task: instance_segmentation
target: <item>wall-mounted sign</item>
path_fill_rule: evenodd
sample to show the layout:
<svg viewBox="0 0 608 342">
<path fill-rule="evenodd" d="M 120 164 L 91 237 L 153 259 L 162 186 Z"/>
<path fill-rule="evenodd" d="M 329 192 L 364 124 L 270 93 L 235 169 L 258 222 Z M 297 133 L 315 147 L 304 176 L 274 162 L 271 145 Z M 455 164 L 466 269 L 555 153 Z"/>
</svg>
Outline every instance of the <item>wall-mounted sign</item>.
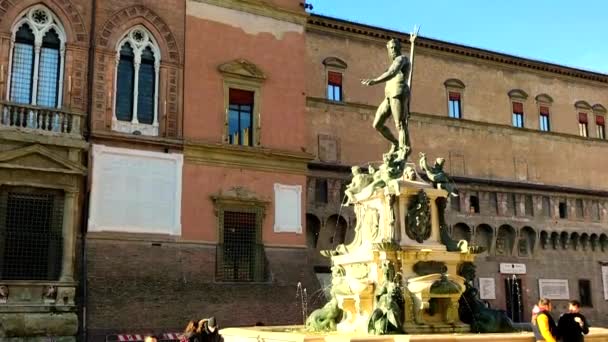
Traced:
<svg viewBox="0 0 608 342">
<path fill-rule="evenodd" d="M 526 265 L 521 263 L 500 263 L 500 273 L 503 274 L 526 274 Z"/>
<path fill-rule="evenodd" d="M 541 298 L 555 299 L 560 300 L 570 300 L 568 281 L 567 279 L 539 279 L 539 293 Z"/>
<path fill-rule="evenodd" d="M 493 278 L 479 278 L 479 291 L 480 299 L 496 299 L 495 286 L 495 279 Z"/>
</svg>

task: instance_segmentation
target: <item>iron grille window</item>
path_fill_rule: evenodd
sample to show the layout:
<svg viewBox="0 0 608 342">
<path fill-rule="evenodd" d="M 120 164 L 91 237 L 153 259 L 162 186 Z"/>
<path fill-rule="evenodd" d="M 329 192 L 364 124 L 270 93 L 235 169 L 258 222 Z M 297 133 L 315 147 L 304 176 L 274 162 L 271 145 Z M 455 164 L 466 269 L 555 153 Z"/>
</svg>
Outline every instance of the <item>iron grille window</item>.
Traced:
<svg viewBox="0 0 608 342">
<path fill-rule="evenodd" d="M 117 74 L 116 108 L 116 116 L 118 120 L 127 121 L 132 121 L 133 100 L 134 78 L 134 53 L 129 43 L 125 43 L 120 50 L 120 57 L 118 65 Z"/>
<path fill-rule="evenodd" d="M 52 28 L 46 34 L 43 39 L 40 53 L 38 86 L 37 95 L 37 104 L 41 106 L 56 107 L 58 103 L 59 70 L 60 58 L 60 41 L 58 36 Z"/>
<path fill-rule="evenodd" d="M 9 280 L 58 280 L 60 276 L 63 252 L 62 226 L 63 214 L 63 195 L 55 191 L 47 191 L 28 188 L 9 188 L 0 192 L 0 279 Z"/>
<path fill-rule="evenodd" d="M 217 280 L 231 282 L 242 282 L 265 281 L 265 259 L 263 245 L 259 243 L 260 239 L 259 232 L 261 228 L 259 220 L 258 213 L 254 211 L 242 211 L 222 210 L 220 217 L 221 243 L 218 247 L 216 274 Z"/>
<path fill-rule="evenodd" d="M 23 24 L 15 34 L 15 42 L 13 50 L 11 78 L 10 100 L 17 103 L 23 103 L 27 104 L 31 103 L 34 62 L 34 35 L 27 24 Z"/>
<path fill-rule="evenodd" d="M 146 49 L 142 51 L 141 60 L 141 64 L 139 69 L 138 92 L 138 103 L 137 110 L 138 122 L 146 124 L 152 124 L 154 117 L 154 107 L 155 103 L 154 99 L 155 89 L 155 78 L 154 55 L 149 46 Z"/>
</svg>

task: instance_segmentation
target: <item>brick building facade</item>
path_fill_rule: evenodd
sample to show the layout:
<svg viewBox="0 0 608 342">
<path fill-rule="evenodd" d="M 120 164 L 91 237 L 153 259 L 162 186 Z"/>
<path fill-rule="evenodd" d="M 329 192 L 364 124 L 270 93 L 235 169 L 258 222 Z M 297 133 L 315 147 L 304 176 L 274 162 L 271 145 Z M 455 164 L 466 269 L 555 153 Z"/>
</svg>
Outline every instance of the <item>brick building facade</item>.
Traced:
<svg viewBox="0 0 608 342">
<path fill-rule="evenodd" d="M 604 129 L 606 111 L 608 79 L 606 75 L 564 67 L 419 37 L 417 42 L 413 81 L 410 130 L 413 149 L 411 162 L 417 164 L 418 152 L 425 152 L 430 158 L 445 157 L 447 170 L 453 177 L 461 194 L 448 205 L 447 220 L 454 238 L 465 239 L 485 247 L 488 251 L 478 257 L 478 277 L 493 284 L 494 293 L 486 297 L 492 307 L 505 309 L 515 321 L 529 321 L 531 308 L 540 296 L 541 282 L 556 285 L 562 296 L 554 305 L 557 312 L 567 310 L 567 298 L 579 299 L 584 305 L 585 314 L 597 325 L 606 325 L 605 279 L 602 279 L 602 268 L 607 262 L 608 186 L 601 175 L 608 159 L 602 157 L 608 150 Z M 350 165 L 365 166 L 376 163 L 388 145 L 371 128 L 376 106 L 382 98 L 382 87 L 364 88 L 358 80 L 380 75 L 387 67 L 385 43 L 391 37 L 402 39 L 404 51 L 409 51 L 408 35 L 335 19 L 314 15 L 309 18 L 307 29 L 309 69 L 307 83 L 307 108 L 309 131 L 308 149 L 317 156 L 309 165 L 307 233 L 311 255 L 347 240 L 355 225 L 352 210 L 340 207 L 344 186 L 350 176 Z M 313 261 L 317 272 L 327 272 L 327 261 L 319 257 Z M 503 268 L 514 264 L 525 264 L 525 274 L 516 274 Z"/>
<path fill-rule="evenodd" d="M 299 283 L 309 291 L 309 310 L 322 303 L 319 289 L 327 282 L 328 262 L 317 253 L 351 238 L 356 223 L 351 209 L 340 206 L 352 166 L 377 162 L 386 146 L 370 127 L 382 87 L 363 88 L 358 80 L 384 71 L 386 39 L 400 37 L 406 51 L 408 35 L 306 13 L 297 0 L 108 0 L 0 1 L 0 295 L 0 336 L 54 336 L 74 340 L 78 334 L 95 342 L 117 332 L 176 331 L 189 319 L 214 314 L 221 325 L 290 324 L 302 322 L 300 302 L 295 293 Z M 479 259 L 478 277 L 496 284 L 491 306 L 506 309 L 515 320 L 529 320 L 529 309 L 539 295 L 539 280 L 557 280 L 554 285 L 585 302 L 584 310 L 596 325 L 605 324 L 602 271 L 608 251 L 608 186 L 602 177 L 606 146 L 604 124 L 608 76 L 419 37 L 417 42 L 410 130 L 414 151 L 447 158 L 446 166 L 460 190 L 460 197 L 449 204 L 448 219 L 453 236 L 487 247 Z M 525 264 L 525 274 L 500 273 L 500 265 Z M 566 302 L 558 299 L 556 309 L 563 310 Z"/>
</svg>

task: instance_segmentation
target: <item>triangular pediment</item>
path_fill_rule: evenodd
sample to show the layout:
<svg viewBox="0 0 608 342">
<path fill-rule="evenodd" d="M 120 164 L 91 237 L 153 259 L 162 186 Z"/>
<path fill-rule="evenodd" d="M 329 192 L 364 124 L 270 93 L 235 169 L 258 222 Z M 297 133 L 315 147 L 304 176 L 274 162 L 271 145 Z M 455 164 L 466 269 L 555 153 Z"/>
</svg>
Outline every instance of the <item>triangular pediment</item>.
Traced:
<svg viewBox="0 0 608 342">
<path fill-rule="evenodd" d="M 39 144 L 35 144 L 26 147 L 0 152 L 0 168 L 22 169 L 29 170 L 33 170 L 45 172 L 54 172 L 70 174 L 76 174 L 83 175 L 87 173 L 85 167 L 58 154 Z"/>
<path fill-rule="evenodd" d="M 221 73 L 239 77 L 243 77 L 251 79 L 256 79 L 261 81 L 267 78 L 264 73 L 259 67 L 252 63 L 244 59 L 238 59 L 220 65 L 218 68 Z"/>
</svg>

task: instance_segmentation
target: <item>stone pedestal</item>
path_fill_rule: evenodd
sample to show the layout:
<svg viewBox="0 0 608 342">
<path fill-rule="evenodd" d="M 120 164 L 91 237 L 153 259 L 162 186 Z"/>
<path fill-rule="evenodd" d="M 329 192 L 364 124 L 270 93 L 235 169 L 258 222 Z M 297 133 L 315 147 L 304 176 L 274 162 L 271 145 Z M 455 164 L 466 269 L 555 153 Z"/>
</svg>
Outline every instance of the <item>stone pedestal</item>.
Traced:
<svg viewBox="0 0 608 342">
<path fill-rule="evenodd" d="M 474 256 L 466 252 L 448 252 L 441 242 L 438 210 L 435 199 L 448 196 L 446 191 L 433 188 L 429 183 L 395 180 L 369 194 L 359 194 L 367 198 L 355 198 L 355 210 L 357 217 L 356 235 L 352 243 L 338 247 L 332 259 L 333 269 L 332 292 L 344 314 L 342 321 L 338 325 L 338 332 L 368 333 L 368 322 L 372 313 L 378 306 L 378 291 L 383 286 L 398 279 L 403 293 L 405 317 L 402 325 L 407 333 L 458 332 L 468 332 L 470 327 L 458 320 L 458 300 L 465 289 L 464 278 L 457 275 L 458 265 L 463 262 L 473 261 Z M 390 263 L 400 276 L 393 279 L 384 279 L 382 267 Z M 414 223 L 417 227 L 407 227 Z"/>
</svg>

